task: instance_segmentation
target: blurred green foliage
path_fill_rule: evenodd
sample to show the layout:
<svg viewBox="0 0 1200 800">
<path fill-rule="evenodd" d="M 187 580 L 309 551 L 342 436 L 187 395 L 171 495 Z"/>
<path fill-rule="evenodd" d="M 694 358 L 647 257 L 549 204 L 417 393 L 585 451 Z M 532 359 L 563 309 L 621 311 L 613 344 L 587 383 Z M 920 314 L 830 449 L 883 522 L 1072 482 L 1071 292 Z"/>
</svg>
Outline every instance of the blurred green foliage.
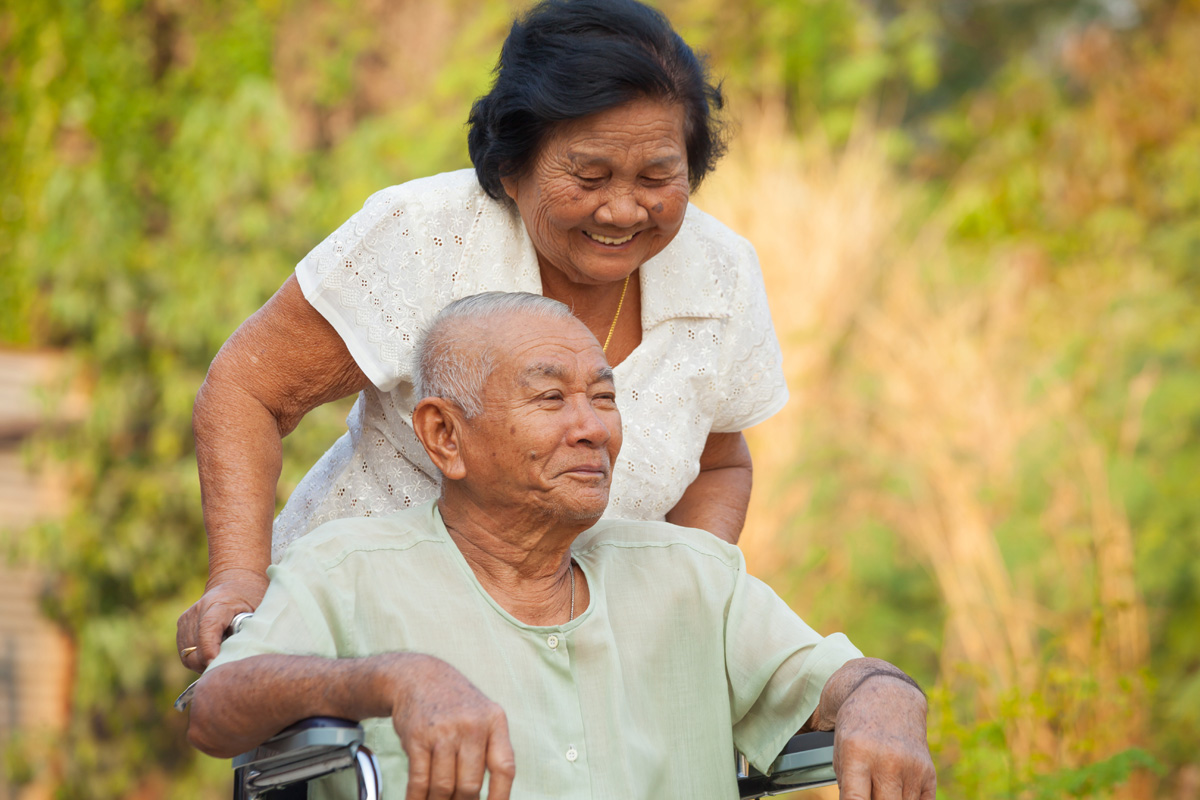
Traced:
<svg viewBox="0 0 1200 800">
<path fill-rule="evenodd" d="M 51 778 L 63 797 L 216 796 L 226 768 L 191 752 L 170 702 L 190 679 L 174 654 L 174 619 L 201 593 L 206 555 L 190 431 L 191 402 L 208 363 L 228 334 L 284 281 L 295 261 L 380 187 L 467 164 L 462 125 L 471 99 L 484 91 L 513 6 L 464 0 L 425 6 L 305 0 L 103 0 L 17 1 L 0 9 L 0 341 L 12 346 L 68 348 L 91 404 L 87 420 L 36 445 L 68 468 L 73 502 L 62 519 L 14 540 L 15 549 L 55 577 L 45 605 L 78 647 L 73 712 L 64 743 L 26 741 L 6 755 L 15 779 Z M 1109 286 L 1097 304 L 1069 313 L 1051 304 L 1029 338 L 1050 356 L 1046 380 L 1064 375 L 1088 389 L 1082 408 L 1089 430 L 1112 432 L 1110 478 L 1137 534 L 1137 578 L 1149 606 L 1155 759 L 1175 767 L 1195 760 L 1190 745 L 1200 738 L 1200 613 L 1200 497 L 1193 477 L 1200 473 L 1200 325 L 1196 324 L 1200 254 L 1200 10 L 1192 3 L 851 0 L 663 0 L 686 39 L 708 49 L 738 108 L 773 98 L 785 102 L 797 133 L 819 129 L 843 142 L 865 108 L 879 110 L 896 144 L 897 166 L 926 189 L 930 209 L 951 220 L 958 291 L 979 291 L 992 253 L 1034 247 L 1052 298 Z M 841 527 L 842 543 L 809 549 L 796 575 L 814 575 L 832 557 L 848 559 L 839 583 L 811 600 L 816 619 L 839 619 L 868 650 L 901 663 L 931 685 L 939 675 L 944 610 L 925 566 L 880 520 Z M 933 702 L 945 797 L 1097 797 L 1152 760 L 1136 749 L 1070 771 L 1017 774 L 1006 753 L 1005 727 L 938 689 Z M 1044 577 L 1047 549 L 1037 538 L 1046 499 L 1039 472 L 1072 469 L 1070 435 L 1047 430 L 1044 446 L 1021 453 L 1026 479 L 1009 503 L 1007 557 Z M 315 412 L 287 442 L 282 498 L 339 431 L 345 403 Z M 809 513 L 835 524 L 852 468 L 833 444 L 816 440 L 802 469 L 828 475 Z M 1007 697 L 1008 711 L 1068 724 L 1052 689 L 1087 695 L 1087 675 L 1049 677 L 1040 697 Z M 1128 384 L 1142 373 L 1155 376 L 1133 449 L 1116 441 L 1128 417 Z M 1061 37 L 1094 22 L 1101 42 L 1066 67 L 1048 55 Z M 1101 338 L 1078 315 L 1101 314 L 1113 327 Z M 1047 596 L 1047 606 L 1088 605 L 1089 597 Z M 902 466 L 881 480 L 907 492 Z"/>
</svg>

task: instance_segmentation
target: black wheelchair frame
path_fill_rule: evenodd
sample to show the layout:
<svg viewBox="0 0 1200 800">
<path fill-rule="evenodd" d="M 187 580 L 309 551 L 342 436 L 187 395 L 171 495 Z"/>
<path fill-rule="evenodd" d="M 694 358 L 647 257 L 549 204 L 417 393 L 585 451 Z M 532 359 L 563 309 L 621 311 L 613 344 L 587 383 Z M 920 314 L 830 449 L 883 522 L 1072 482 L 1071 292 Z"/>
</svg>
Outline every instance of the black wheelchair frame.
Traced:
<svg viewBox="0 0 1200 800">
<path fill-rule="evenodd" d="M 357 776 L 360 800 L 378 800 L 382 789 L 377 761 L 363 742 L 363 728 L 356 722 L 337 718 L 313 717 L 296 723 L 255 749 L 234 759 L 234 800 L 252 800 L 270 795 L 271 800 L 289 800 L 306 797 L 307 781 L 345 769 L 355 769 Z M 755 769 L 739 753 L 736 764 L 739 795 L 744 800 L 836 784 L 832 766 L 833 735 L 830 731 L 794 735 L 765 774 Z"/>
</svg>

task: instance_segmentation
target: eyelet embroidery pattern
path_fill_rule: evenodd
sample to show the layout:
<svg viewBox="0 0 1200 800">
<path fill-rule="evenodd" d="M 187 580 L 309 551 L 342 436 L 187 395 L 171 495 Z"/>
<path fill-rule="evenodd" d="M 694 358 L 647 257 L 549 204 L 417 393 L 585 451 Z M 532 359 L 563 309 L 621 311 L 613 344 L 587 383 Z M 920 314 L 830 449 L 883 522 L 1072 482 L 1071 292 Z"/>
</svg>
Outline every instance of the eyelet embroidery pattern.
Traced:
<svg viewBox="0 0 1200 800">
<path fill-rule="evenodd" d="M 515 210 L 484 195 L 470 169 L 415 181 L 373 194 L 363 209 L 312 251 L 296 269 L 307 296 L 340 332 L 374 386 L 363 393 L 347 417 L 348 430 L 301 481 L 275 523 L 272 557 L 277 562 L 290 542 L 324 522 L 343 517 L 384 515 L 437 497 L 437 474 L 411 429 L 413 342 L 435 312 L 456 298 L 487 290 L 541 291 L 536 256 Z M 643 342 L 617 369 L 618 403 L 623 418 L 624 444 L 614 472 L 608 516 L 632 519 L 663 519 L 697 475 L 699 458 L 710 430 L 737 431 L 770 417 L 786 403 L 787 389 L 757 261 L 750 244 L 704 213 L 690 206 L 682 231 L 668 248 L 642 268 Z"/>
</svg>

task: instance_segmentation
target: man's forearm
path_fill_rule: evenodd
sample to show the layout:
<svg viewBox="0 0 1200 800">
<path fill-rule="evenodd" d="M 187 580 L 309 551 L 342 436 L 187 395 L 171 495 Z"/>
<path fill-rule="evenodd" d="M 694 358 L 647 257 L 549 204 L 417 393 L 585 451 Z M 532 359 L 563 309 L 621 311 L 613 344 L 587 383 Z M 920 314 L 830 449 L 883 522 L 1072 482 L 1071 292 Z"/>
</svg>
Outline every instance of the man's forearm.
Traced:
<svg viewBox="0 0 1200 800">
<path fill-rule="evenodd" d="M 191 706 L 188 736 L 192 745 L 213 756 L 230 757 L 251 749 L 294 722 L 310 716 L 333 716 L 356 720 L 391 715 L 393 705 L 404 690 L 406 675 L 411 671 L 409 662 L 427 657 L 413 654 L 388 654 L 359 659 L 331 659 L 301 656 L 261 655 L 223 665 L 203 674 Z"/>
<path fill-rule="evenodd" d="M 874 658 L 860 658 L 849 661 L 832 675 L 823 690 L 817 708 L 802 730 L 835 730 L 838 714 L 845 701 L 868 681 L 887 681 L 896 685 L 896 690 L 923 694 L 916 682 L 899 668 L 883 660 Z"/>
</svg>

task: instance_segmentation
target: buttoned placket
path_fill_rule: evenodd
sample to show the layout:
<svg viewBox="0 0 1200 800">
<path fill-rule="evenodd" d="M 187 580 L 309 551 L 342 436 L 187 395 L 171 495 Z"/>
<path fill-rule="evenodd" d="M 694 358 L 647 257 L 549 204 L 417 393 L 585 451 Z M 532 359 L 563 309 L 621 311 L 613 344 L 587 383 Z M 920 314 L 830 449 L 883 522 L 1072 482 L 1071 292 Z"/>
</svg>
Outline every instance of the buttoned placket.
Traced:
<svg viewBox="0 0 1200 800">
<path fill-rule="evenodd" d="M 567 646 L 567 634 L 561 631 L 556 631 L 546 635 L 544 641 L 545 648 L 553 653 L 551 657 L 556 659 L 561 658 L 566 660 L 569 669 L 569 650 Z M 568 763 L 575 764 L 580 758 L 580 750 L 577 742 L 565 742 L 563 746 L 563 756 Z"/>
</svg>

